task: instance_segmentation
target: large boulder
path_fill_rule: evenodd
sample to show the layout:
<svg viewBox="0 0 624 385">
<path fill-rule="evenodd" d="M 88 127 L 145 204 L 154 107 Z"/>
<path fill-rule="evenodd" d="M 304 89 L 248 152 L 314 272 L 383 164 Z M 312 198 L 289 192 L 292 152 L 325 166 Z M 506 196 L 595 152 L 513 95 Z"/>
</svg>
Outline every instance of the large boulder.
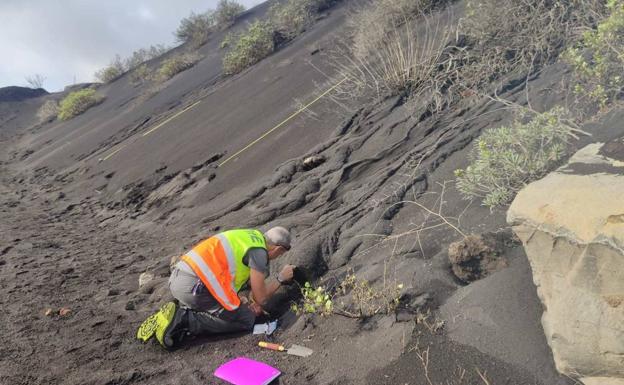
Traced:
<svg viewBox="0 0 624 385">
<path fill-rule="evenodd" d="M 566 165 L 542 179 L 526 186 L 516 197 L 507 214 L 507 220 L 522 241 L 532 269 L 533 279 L 544 308 L 542 324 L 558 370 L 564 374 L 581 379 L 585 384 L 624 385 L 624 143 L 621 139 L 605 144 L 592 144 L 577 152 Z"/>
</svg>

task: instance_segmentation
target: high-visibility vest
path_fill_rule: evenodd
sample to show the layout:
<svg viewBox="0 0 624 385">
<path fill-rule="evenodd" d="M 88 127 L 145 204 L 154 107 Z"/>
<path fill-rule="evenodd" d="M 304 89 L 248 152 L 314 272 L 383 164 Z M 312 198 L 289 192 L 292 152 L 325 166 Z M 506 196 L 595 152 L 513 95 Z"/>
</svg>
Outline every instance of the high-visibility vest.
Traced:
<svg viewBox="0 0 624 385">
<path fill-rule="evenodd" d="M 248 250 L 255 248 L 267 249 L 266 242 L 263 235 L 260 231 L 251 229 L 239 229 L 226 231 L 215 235 L 199 243 L 181 257 L 181 260 L 188 264 L 208 289 L 213 296 L 226 310 L 231 311 L 237 309 L 240 305 L 240 300 L 237 293 L 249 278 L 251 269 L 243 263 L 243 259 Z"/>
</svg>

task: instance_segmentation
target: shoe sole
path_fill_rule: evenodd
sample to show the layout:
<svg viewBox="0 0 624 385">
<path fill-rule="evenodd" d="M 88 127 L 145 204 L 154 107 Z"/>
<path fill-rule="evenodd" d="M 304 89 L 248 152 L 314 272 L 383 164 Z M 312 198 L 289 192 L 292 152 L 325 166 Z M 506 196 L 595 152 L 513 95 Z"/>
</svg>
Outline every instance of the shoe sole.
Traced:
<svg viewBox="0 0 624 385">
<path fill-rule="evenodd" d="M 156 331 L 157 327 L 157 317 L 161 310 L 153 314 L 144 321 L 140 326 L 137 331 L 136 338 L 140 340 L 144 343 L 148 342 L 154 335 Z"/>
<path fill-rule="evenodd" d="M 172 321 L 175 315 L 177 310 L 177 305 L 173 302 L 169 302 L 162 306 L 162 307 L 157 314 L 156 321 L 157 324 L 155 332 L 155 336 L 158 341 L 164 348 L 169 349 L 169 348 L 164 342 L 164 337 L 172 324 Z"/>
</svg>

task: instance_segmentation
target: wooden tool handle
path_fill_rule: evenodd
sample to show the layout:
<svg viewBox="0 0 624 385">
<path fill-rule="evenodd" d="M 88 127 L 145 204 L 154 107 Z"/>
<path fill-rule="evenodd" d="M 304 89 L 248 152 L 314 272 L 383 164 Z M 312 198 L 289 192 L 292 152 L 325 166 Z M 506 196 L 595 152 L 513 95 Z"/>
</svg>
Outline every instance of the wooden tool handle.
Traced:
<svg viewBox="0 0 624 385">
<path fill-rule="evenodd" d="M 261 341 L 257 344 L 261 347 L 266 348 L 272 350 L 280 351 L 284 351 L 285 349 L 286 348 L 282 345 Z"/>
</svg>

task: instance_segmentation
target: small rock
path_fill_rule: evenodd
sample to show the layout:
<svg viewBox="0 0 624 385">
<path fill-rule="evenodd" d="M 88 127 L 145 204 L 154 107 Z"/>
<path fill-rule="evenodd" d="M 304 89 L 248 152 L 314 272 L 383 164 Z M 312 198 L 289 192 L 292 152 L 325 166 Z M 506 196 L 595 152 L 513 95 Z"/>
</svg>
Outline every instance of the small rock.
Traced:
<svg viewBox="0 0 624 385">
<path fill-rule="evenodd" d="M 316 167 L 325 162 L 325 158 L 322 156 L 316 155 L 305 158 L 303 161 L 303 169 L 307 171 L 312 169 Z"/>
<path fill-rule="evenodd" d="M 414 320 L 415 316 L 410 311 L 403 309 L 396 312 L 396 322 L 408 322 Z"/>
<path fill-rule="evenodd" d="M 149 282 L 154 279 L 154 275 L 150 273 L 146 272 L 143 272 L 139 277 L 139 288 L 141 288 Z"/>
<path fill-rule="evenodd" d="M 53 315 L 54 312 L 53 311 L 51 308 L 47 308 L 44 312 L 44 315 L 49 317 Z"/>
<path fill-rule="evenodd" d="M 132 311 L 130 310 L 135 310 L 136 306 L 134 302 L 132 301 L 128 301 L 125 306 L 125 310 Z"/>
<path fill-rule="evenodd" d="M 170 260 L 170 264 L 169 265 L 170 271 L 173 271 L 173 269 L 178 262 L 179 262 L 180 258 L 180 256 L 178 255 L 173 255 Z"/>
<path fill-rule="evenodd" d="M 58 200 L 64 199 L 66 195 L 65 194 L 65 193 L 61 191 L 61 193 L 60 191 L 57 197 L 57 201 Z"/>
<path fill-rule="evenodd" d="M 115 289 L 109 289 L 107 292 L 107 296 L 114 296 L 119 295 L 119 290 Z"/>
<path fill-rule="evenodd" d="M 423 307 L 432 299 L 430 294 L 428 293 L 424 293 L 416 297 L 411 301 L 410 306 L 411 307 L 415 309 L 421 308 Z"/>
<path fill-rule="evenodd" d="M 69 315 L 71 313 L 71 309 L 64 307 L 59 310 L 58 314 L 63 317 Z"/>
</svg>

